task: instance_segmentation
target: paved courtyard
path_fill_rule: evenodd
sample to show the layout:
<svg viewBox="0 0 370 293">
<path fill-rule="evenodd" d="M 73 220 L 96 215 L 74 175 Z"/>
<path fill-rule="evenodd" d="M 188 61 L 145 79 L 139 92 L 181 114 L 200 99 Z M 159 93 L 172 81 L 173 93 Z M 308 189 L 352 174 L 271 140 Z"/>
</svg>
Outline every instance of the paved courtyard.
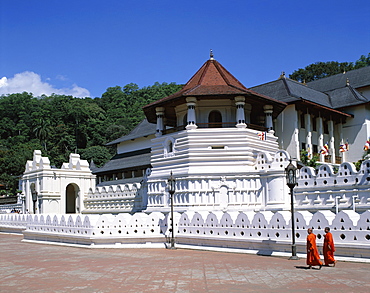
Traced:
<svg viewBox="0 0 370 293">
<path fill-rule="evenodd" d="M 181 249 L 174 250 L 158 249 L 90 249 L 30 243 L 21 242 L 22 236 L 18 235 L 0 234 L 0 292 L 370 292 L 370 263 L 338 262 L 336 267 L 324 267 L 320 270 L 313 269 L 308 270 L 305 264 L 305 259 L 294 261 L 289 260 L 285 257 L 272 257 L 222 252 L 200 251 Z"/>
</svg>

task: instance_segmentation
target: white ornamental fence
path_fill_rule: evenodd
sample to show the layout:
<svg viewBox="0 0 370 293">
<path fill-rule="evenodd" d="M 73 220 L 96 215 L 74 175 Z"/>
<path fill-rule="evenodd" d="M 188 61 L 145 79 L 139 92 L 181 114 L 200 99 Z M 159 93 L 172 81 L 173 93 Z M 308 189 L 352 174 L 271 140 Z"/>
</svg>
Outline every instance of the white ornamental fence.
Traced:
<svg viewBox="0 0 370 293">
<path fill-rule="evenodd" d="M 167 214 L 156 212 L 148 214 L 144 213 L 136 213 L 132 215 L 124 213 L 116 215 L 109 214 L 101 215 L 45 215 L 29 215 L 7 214 L 0 215 L 0 232 L 14 232 L 23 233 L 25 240 L 43 241 L 99 247 L 133 244 L 155 244 L 162 248 L 168 243 L 170 234 L 170 222 Z M 264 212 L 198 212 L 174 213 L 176 244 L 214 247 L 235 248 L 254 250 L 262 254 L 270 254 L 274 252 L 290 252 L 292 239 L 291 230 L 291 215 L 289 211 L 275 212 L 268 211 Z M 296 244 L 298 252 L 305 253 L 307 228 L 312 226 L 317 237 L 318 247 L 322 245 L 324 229 L 327 226 L 331 228 L 337 250 L 336 254 L 343 256 L 370 258 L 370 210 L 360 214 L 350 210 L 342 211 L 337 214 L 327 210 L 312 213 L 305 211 L 299 211 L 295 213 Z"/>
</svg>

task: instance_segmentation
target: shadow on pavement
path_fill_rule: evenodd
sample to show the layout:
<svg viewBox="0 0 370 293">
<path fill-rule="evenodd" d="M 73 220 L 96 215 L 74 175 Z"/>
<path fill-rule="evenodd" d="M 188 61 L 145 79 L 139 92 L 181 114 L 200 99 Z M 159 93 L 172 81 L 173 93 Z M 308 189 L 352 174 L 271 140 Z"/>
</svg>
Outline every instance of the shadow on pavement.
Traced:
<svg viewBox="0 0 370 293">
<path fill-rule="evenodd" d="M 310 268 L 307 266 L 295 266 L 295 268 L 299 269 L 303 269 L 307 270 Z M 314 269 L 314 268 L 313 267 L 313 269 Z"/>
</svg>

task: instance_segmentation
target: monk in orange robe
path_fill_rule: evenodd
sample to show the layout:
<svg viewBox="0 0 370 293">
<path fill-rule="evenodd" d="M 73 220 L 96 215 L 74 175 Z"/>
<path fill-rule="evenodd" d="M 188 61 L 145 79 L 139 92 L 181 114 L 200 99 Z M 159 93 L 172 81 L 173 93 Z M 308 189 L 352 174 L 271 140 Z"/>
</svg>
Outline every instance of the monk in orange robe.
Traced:
<svg viewBox="0 0 370 293">
<path fill-rule="evenodd" d="M 329 227 L 325 227 L 325 231 L 323 247 L 323 251 L 325 266 L 329 266 L 329 264 L 333 264 L 334 267 L 337 261 L 334 258 L 334 256 L 335 248 L 332 234 Z"/>
<path fill-rule="evenodd" d="M 321 268 L 323 264 L 320 260 L 320 258 L 318 250 L 316 244 L 316 235 L 312 233 L 312 228 L 308 228 L 307 233 L 308 231 L 307 242 L 307 258 L 306 262 L 308 266 L 309 264 L 309 268 L 310 270 L 312 266 L 319 266 L 321 270 Z"/>
</svg>

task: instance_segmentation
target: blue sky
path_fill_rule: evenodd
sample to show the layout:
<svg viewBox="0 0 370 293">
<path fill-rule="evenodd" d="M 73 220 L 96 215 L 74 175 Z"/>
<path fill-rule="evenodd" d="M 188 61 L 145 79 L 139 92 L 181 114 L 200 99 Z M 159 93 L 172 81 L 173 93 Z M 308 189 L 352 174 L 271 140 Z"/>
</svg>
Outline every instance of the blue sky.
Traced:
<svg viewBox="0 0 370 293">
<path fill-rule="evenodd" d="M 275 1 L 261 0 L 252 1 L 244 0 L 202 0 L 194 1 L 158 0 L 154 1 L 96 0 L 0 0 L 0 94 L 28 91 L 35 95 L 56 93 L 82 96 L 101 97 L 108 87 L 123 86 L 129 83 L 136 83 L 141 87 L 164 82 L 186 83 L 209 57 L 209 50 L 213 49 L 215 58 L 246 86 L 250 87 L 277 79 L 282 71 L 289 73 L 318 61 L 356 61 L 360 56 L 370 54 L 370 2 L 366 0 Z"/>
</svg>

